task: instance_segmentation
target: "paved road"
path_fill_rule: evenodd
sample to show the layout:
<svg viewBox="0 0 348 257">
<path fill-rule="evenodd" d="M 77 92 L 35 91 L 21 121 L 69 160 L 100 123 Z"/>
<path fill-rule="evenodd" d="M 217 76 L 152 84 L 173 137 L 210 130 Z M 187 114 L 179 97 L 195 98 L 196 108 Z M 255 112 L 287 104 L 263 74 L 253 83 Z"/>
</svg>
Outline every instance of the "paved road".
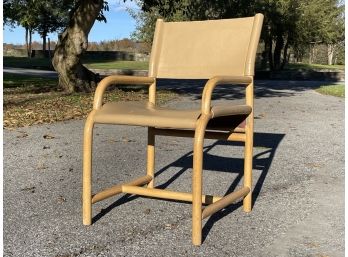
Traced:
<svg viewBox="0 0 348 257">
<path fill-rule="evenodd" d="M 4 67 L 3 71 L 4 73 L 17 74 L 35 76 L 41 76 L 50 78 L 54 78 L 58 77 L 58 75 L 56 71 L 51 71 L 34 69 L 20 68 Z M 147 76 L 147 70 L 142 70 L 112 69 L 89 69 L 92 71 L 96 73 L 98 73 L 102 76 L 115 75 L 115 74 L 124 75 L 126 75 Z"/>
<path fill-rule="evenodd" d="M 57 72 L 53 71 L 44 70 L 32 69 L 16 68 L 8 67 L 4 67 L 3 70 L 4 73 L 17 74 L 25 75 L 38 76 L 50 77 L 54 78 L 57 77 Z"/>
<path fill-rule="evenodd" d="M 4 256 L 50 256 L 54 257 L 81 256 L 254 256 L 326 256 L 335 257 L 344 256 L 344 101 L 340 98 L 321 95 L 312 90 L 319 85 L 314 82 L 257 81 L 255 109 L 254 187 L 254 208 L 250 214 L 243 213 L 239 202 L 204 221 L 204 244 L 200 247 L 192 247 L 191 242 L 190 205 L 170 201 L 118 196 L 94 205 L 94 225 L 86 227 L 81 224 L 81 187 L 82 137 L 83 121 L 70 121 L 4 131 Z M 111 126 L 99 125 L 95 128 L 94 191 L 144 174 L 146 130 L 140 127 Z M 241 186 L 242 146 L 212 140 L 205 140 L 204 191 L 209 194 L 223 194 Z M 190 191 L 192 141 L 187 139 L 163 137 L 157 139 L 156 184 L 163 187 L 184 191 Z M 184 97 L 168 105 L 182 108 L 199 106 L 198 91 L 192 84 L 187 88 L 179 87 Z M 234 98 L 233 103 L 240 103 L 241 91 L 235 90 L 226 95 L 217 90 L 216 101 L 222 103 Z M 169 87 L 174 84 L 164 81 Z"/>
</svg>

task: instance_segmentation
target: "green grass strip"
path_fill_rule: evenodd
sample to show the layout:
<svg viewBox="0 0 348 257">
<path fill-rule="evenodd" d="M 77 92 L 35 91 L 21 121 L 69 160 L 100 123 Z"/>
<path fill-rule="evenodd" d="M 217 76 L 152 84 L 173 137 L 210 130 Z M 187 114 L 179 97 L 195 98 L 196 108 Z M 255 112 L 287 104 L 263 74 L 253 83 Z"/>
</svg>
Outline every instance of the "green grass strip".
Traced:
<svg viewBox="0 0 348 257">
<path fill-rule="evenodd" d="M 290 63 L 292 64 L 288 64 L 285 66 L 285 70 L 335 70 L 339 71 L 340 70 L 344 70 L 345 66 L 343 65 L 332 65 L 314 64 L 296 63 Z"/>
<path fill-rule="evenodd" d="M 118 69 L 143 70 L 147 70 L 148 68 L 148 62 L 136 61 L 99 61 L 101 62 L 95 61 L 88 60 L 83 62 L 86 66 L 87 67 L 93 69 Z"/>
<path fill-rule="evenodd" d="M 343 84 L 335 84 L 331 85 L 324 85 L 319 87 L 321 88 L 316 89 L 316 91 L 322 94 L 327 95 L 335 96 L 340 97 L 344 97 L 345 93 L 345 85 Z"/>
<path fill-rule="evenodd" d="M 82 58 L 82 63 L 87 67 L 93 69 L 119 69 L 142 70 L 148 70 L 148 62 L 140 61 L 120 61 L 100 59 L 92 59 Z M 11 57 L 5 56 L 3 59 L 4 67 L 25 68 L 31 69 L 54 70 L 50 60 L 47 58 L 39 58 L 17 57 Z"/>
</svg>

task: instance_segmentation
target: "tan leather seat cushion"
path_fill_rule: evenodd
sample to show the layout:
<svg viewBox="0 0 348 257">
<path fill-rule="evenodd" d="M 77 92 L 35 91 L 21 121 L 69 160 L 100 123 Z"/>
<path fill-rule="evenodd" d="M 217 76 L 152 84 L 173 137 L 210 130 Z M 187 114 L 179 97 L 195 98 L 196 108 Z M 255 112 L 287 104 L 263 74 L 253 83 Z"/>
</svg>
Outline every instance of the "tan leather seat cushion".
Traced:
<svg viewBox="0 0 348 257">
<path fill-rule="evenodd" d="M 102 108 L 95 113 L 94 122 L 98 123 L 132 125 L 156 127 L 169 128 L 191 129 L 195 128 L 196 122 L 200 115 L 200 109 L 188 110 L 183 110 L 171 109 L 155 106 L 148 102 L 109 102 L 102 106 Z M 244 105 L 232 105 L 228 106 L 217 106 L 212 108 L 212 110 L 214 117 L 236 115 L 248 115 L 251 111 L 251 107 Z"/>
</svg>

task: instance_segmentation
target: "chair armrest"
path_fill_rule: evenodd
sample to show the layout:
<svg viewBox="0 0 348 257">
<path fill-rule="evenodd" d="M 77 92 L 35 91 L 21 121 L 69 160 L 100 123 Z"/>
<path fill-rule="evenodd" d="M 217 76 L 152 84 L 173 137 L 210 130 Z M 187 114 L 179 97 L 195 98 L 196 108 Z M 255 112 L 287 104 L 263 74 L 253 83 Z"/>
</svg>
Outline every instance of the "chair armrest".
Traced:
<svg viewBox="0 0 348 257">
<path fill-rule="evenodd" d="M 149 84 L 149 101 L 153 103 L 155 103 L 155 90 L 156 92 L 155 83 L 156 82 L 155 78 L 149 77 L 124 76 L 118 75 L 113 75 L 105 78 L 100 81 L 96 89 L 94 98 L 93 109 L 99 109 L 102 105 L 102 103 L 103 95 L 107 87 L 116 83 L 121 84 Z"/>
<path fill-rule="evenodd" d="M 201 113 L 205 115 L 209 115 L 211 111 L 211 101 L 212 93 L 214 89 L 217 85 L 224 84 L 236 83 L 240 84 L 244 84 L 248 86 L 253 83 L 253 76 L 217 76 L 208 80 L 205 85 L 204 88 L 202 95 L 202 100 Z"/>
</svg>

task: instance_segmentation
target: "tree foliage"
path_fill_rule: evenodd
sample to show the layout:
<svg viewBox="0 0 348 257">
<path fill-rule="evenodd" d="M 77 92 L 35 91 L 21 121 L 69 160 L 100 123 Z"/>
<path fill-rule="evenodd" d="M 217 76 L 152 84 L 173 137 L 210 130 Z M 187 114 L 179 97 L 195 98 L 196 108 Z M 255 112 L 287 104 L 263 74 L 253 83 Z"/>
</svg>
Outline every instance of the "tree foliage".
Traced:
<svg viewBox="0 0 348 257">
<path fill-rule="evenodd" d="M 37 8 L 38 14 L 37 19 L 38 17 L 38 24 L 35 30 L 39 33 L 43 40 L 43 50 L 46 50 L 46 38 L 48 33 L 57 32 L 61 32 L 64 27 L 68 24 L 69 16 L 69 12 L 72 8 L 73 1 L 65 0 L 54 0 L 50 1 L 44 1 L 38 4 Z"/>
<path fill-rule="evenodd" d="M 43 48 L 45 49 L 47 34 L 52 32 L 61 31 L 67 24 L 69 16 L 69 12 L 75 2 L 71 0 L 53 0 L 49 1 L 41 0 L 6 0 L 4 3 L 4 23 L 10 25 L 19 25 L 25 28 L 26 34 L 26 43 L 29 57 L 31 53 L 31 37 L 33 32 L 36 31 L 40 34 L 43 39 Z"/>
<path fill-rule="evenodd" d="M 232 18 L 238 17 L 251 16 L 258 12 L 262 12 L 265 16 L 263 29 L 261 38 L 265 45 L 265 51 L 264 56 L 267 57 L 269 65 L 272 70 L 282 69 L 288 60 L 289 56 L 289 48 L 293 49 L 295 53 L 302 54 L 308 47 L 311 42 L 318 41 L 325 43 L 342 42 L 344 35 L 344 26 L 343 3 L 336 0 L 259 0 L 241 1 L 237 0 L 221 1 L 197 0 L 146 0 L 142 1 L 136 1 L 143 11 L 136 13 L 131 13 L 133 17 L 137 20 L 137 27 L 134 36 L 140 40 L 151 42 L 153 35 L 156 18 L 163 18 L 168 21 L 200 20 L 209 19 Z"/>
</svg>

